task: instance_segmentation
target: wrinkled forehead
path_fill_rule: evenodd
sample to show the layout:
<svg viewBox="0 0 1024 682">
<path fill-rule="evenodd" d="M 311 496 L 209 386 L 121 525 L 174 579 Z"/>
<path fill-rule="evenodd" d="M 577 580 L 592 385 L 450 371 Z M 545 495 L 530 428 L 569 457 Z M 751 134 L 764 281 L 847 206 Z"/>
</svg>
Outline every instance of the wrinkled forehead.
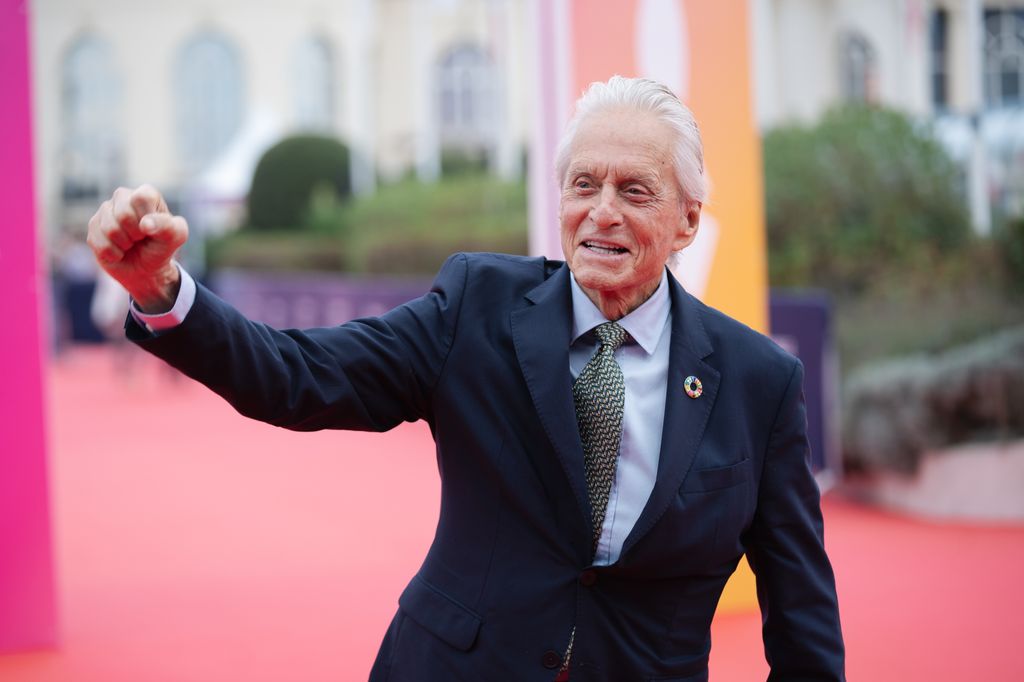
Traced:
<svg viewBox="0 0 1024 682">
<path fill-rule="evenodd" d="M 667 182 L 675 179 L 673 133 L 671 127 L 650 113 L 630 110 L 613 110 L 593 113 L 582 121 L 569 150 L 566 180 L 581 173 Z"/>
<path fill-rule="evenodd" d="M 620 183 L 630 181 L 653 185 L 668 184 L 674 177 L 674 170 L 669 160 L 658 160 L 642 155 L 611 156 L 606 154 L 589 154 L 585 153 L 572 159 L 567 170 L 567 181 L 584 176 Z"/>
</svg>

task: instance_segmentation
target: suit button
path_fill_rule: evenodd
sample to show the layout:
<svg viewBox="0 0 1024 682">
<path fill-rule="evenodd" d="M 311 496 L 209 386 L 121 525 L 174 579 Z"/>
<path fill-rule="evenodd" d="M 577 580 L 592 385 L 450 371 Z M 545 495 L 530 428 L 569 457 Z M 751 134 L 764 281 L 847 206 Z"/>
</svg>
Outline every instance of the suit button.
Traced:
<svg viewBox="0 0 1024 682">
<path fill-rule="evenodd" d="M 598 577 L 596 571 L 588 569 L 582 572 L 580 576 L 580 583 L 586 587 L 590 587 L 597 583 Z"/>
<path fill-rule="evenodd" d="M 547 650 L 542 657 L 542 664 L 545 668 L 550 669 L 560 668 L 561 664 L 561 656 L 556 652 L 552 650 Z"/>
</svg>

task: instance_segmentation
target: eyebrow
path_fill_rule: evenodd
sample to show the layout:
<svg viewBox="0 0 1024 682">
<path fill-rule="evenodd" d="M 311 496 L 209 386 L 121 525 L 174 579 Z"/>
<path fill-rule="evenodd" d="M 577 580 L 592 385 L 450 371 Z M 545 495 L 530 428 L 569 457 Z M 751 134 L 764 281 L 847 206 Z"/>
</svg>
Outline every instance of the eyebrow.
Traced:
<svg viewBox="0 0 1024 682">
<path fill-rule="evenodd" d="M 624 177 L 623 184 L 627 184 L 633 182 L 638 182 L 642 184 L 655 186 L 661 184 L 661 180 L 655 175 L 646 173 L 642 173 Z"/>
<path fill-rule="evenodd" d="M 650 173 L 637 173 L 624 175 L 618 184 L 626 184 L 634 182 L 650 185 L 660 185 L 661 181 L 658 176 Z M 570 168 L 565 175 L 568 180 L 581 175 L 593 175 L 593 169 L 589 166 L 575 166 Z"/>
</svg>

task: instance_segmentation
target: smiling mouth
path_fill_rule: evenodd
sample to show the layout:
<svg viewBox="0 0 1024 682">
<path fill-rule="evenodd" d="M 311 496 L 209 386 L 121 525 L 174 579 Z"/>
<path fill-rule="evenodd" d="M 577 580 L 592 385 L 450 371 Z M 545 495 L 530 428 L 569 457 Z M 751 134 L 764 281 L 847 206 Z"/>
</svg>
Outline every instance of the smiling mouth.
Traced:
<svg viewBox="0 0 1024 682">
<path fill-rule="evenodd" d="M 595 253 L 603 255 L 617 255 L 627 253 L 628 249 L 618 246 L 590 241 L 582 241 L 582 246 Z"/>
</svg>

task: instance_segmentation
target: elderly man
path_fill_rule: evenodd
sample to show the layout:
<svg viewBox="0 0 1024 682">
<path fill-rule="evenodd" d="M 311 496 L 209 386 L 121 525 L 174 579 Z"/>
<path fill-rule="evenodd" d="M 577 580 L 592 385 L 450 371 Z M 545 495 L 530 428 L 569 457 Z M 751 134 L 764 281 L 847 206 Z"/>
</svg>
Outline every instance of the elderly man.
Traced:
<svg viewBox="0 0 1024 682">
<path fill-rule="evenodd" d="M 247 320 L 184 273 L 171 258 L 188 231 L 152 187 L 117 191 L 90 222 L 90 243 L 103 267 L 129 291 L 134 302 L 126 333 L 138 344 L 219 393 L 244 415 L 296 430 L 332 428 L 387 430 L 403 421 L 426 420 L 434 435 L 442 482 L 442 503 L 436 537 L 420 569 L 403 593 L 372 670 L 370 679 L 399 681 L 706 680 L 712 616 L 725 583 L 745 552 L 756 574 L 771 680 L 843 680 L 844 657 L 832 571 L 823 548 L 819 494 L 808 466 L 801 364 L 769 340 L 689 296 L 666 270 L 667 259 L 693 241 L 706 191 L 699 134 L 691 113 L 665 88 L 649 80 L 615 78 L 587 89 L 558 152 L 562 262 L 496 254 L 459 254 L 448 259 L 428 294 L 374 319 L 356 320 L 334 328 L 282 332 Z"/>
</svg>

